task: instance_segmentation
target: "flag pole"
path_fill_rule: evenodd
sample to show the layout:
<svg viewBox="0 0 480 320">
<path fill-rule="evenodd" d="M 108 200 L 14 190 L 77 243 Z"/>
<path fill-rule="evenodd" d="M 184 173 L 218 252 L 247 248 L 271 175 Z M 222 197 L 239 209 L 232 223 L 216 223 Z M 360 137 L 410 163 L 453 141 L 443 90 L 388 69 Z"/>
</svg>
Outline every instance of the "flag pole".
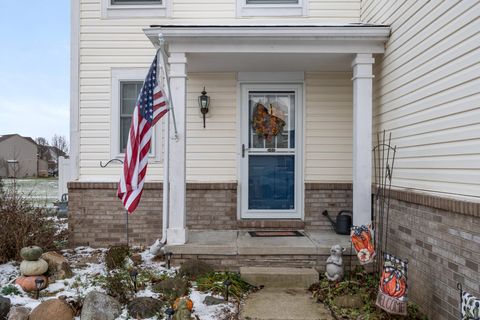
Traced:
<svg viewBox="0 0 480 320">
<path fill-rule="evenodd" d="M 169 106 L 168 104 L 168 109 L 171 113 L 173 122 L 174 130 L 174 139 L 178 141 L 178 134 L 175 115 L 173 104 L 171 97 L 170 82 L 170 78 L 168 74 L 166 63 L 166 54 L 164 49 L 165 41 L 162 34 L 160 32 L 159 37 L 159 50 L 161 54 L 162 66 L 163 69 L 166 82 L 167 91 Z"/>
</svg>

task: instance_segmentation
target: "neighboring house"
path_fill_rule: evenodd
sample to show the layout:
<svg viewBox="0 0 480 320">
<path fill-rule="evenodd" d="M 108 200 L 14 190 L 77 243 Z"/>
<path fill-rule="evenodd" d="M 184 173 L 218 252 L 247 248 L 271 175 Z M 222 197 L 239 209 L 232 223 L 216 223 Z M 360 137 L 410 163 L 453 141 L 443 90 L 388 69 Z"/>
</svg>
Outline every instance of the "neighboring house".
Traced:
<svg viewBox="0 0 480 320">
<path fill-rule="evenodd" d="M 44 157 L 48 164 L 48 171 L 50 175 L 57 175 L 58 171 L 58 160 L 60 156 L 65 157 L 67 156 L 65 152 L 54 146 L 47 146 L 47 149 Z"/>
<path fill-rule="evenodd" d="M 23 137 L 17 134 L 9 134 L 0 136 L 0 177 L 16 178 L 35 177 L 37 176 L 37 145 L 34 140 L 29 137 Z"/>
<path fill-rule="evenodd" d="M 410 295 L 435 319 L 454 319 L 458 314 L 456 282 L 480 296 L 480 233 L 480 136 L 479 1 L 281 0 L 218 0 L 214 1 L 156 0 L 72 0 L 71 157 L 74 181 L 69 184 L 69 208 L 72 243 L 102 246 L 125 241 L 122 205 L 114 195 L 122 168 L 117 162 L 103 169 L 99 164 L 113 158 L 122 159 L 133 107 L 140 87 L 158 46 L 163 40 L 166 44 L 178 138 L 170 140 L 171 168 L 168 243 L 182 247 L 197 230 L 302 229 L 328 238 L 331 231 L 328 222 L 320 213 L 326 209 L 334 213 L 344 209 L 353 209 L 353 222 L 358 225 L 370 222 L 372 179 L 372 136 L 385 129 L 398 149 L 394 172 L 388 251 L 410 260 Z M 162 235 L 162 196 L 164 119 L 155 130 L 145 189 L 140 207 L 131 217 L 131 238 L 134 244 L 149 244 Z M 179 259 L 210 258 L 225 267 L 236 268 L 241 264 L 264 265 L 277 261 L 279 265 L 320 266 L 324 259 L 302 247 L 275 253 L 246 250 L 241 255 L 239 246 L 229 251 L 218 245 L 215 254 L 208 255 L 196 246 L 195 252 L 175 251 Z M 251 125 L 259 102 L 285 124 L 282 134 L 269 140 L 257 135 Z M 197 100 L 204 87 L 211 100 L 205 129 Z"/>
</svg>

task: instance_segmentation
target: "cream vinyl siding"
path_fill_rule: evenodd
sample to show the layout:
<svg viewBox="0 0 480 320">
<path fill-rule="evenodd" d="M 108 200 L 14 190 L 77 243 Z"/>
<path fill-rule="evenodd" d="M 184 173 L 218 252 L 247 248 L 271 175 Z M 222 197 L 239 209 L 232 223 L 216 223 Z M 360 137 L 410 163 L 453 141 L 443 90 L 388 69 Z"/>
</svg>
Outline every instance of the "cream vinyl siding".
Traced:
<svg viewBox="0 0 480 320">
<path fill-rule="evenodd" d="M 236 130 L 237 94 L 236 73 L 214 73 L 208 74 L 202 73 L 200 74 L 189 74 L 187 84 L 187 145 L 186 149 L 187 181 L 206 182 L 237 181 L 236 160 L 237 137 Z M 200 112 L 197 99 L 204 87 L 211 99 L 209 111 L 206 118 L 206 129 L 203 128 L 203 119 Z"/>
<path fill-rule="evenodd" d="M 385 55 L 376 57 L 374 92 L 374 119 L 375 131 L 385 130 L 392 133 L 393 143 L 398 147 L 393 186 L 453 195 L 480 198 L 480 20 L 478 16 L 480 9 L 480 1 L 400 1 L 390 2 L 375 0 L 364 0 L 362 4 L 362 22 L 390 24 L 392 28 L 391 39 L 387 42 Z"/>
<path fill-rule="evenodd" d="M 351 73 L 337 72 L 331 72 L 327 73 L 307 73 L 305 83 L 306 100 L 305 119 L 305 182 L 352 182 L 352 121 L 353 111 L 352 106 L 353 102 L 352 91 Z"/>
</svg>

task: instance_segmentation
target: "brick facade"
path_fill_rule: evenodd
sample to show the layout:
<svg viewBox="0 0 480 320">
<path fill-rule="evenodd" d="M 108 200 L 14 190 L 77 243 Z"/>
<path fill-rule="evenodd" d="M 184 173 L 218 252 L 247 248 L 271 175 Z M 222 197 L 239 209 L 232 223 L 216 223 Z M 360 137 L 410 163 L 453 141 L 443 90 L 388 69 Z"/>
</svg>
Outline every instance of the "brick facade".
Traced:
<svg viewBox="0 0 480 320">
<path fill-rule="evenodd" d="M 479 203 L 475 203 L 401 191 L 393 191 L 389 222 L 388 251 L 400 257 L 409 259 L 409 290 L 410 298 L 422 307 L 425 312 L 433 319 L 459 319 L 459 293 L 456 288 L 457 281 L 461 283 L 464 289 L 469 291 L 480 297 L 480 228 Z"/>
</svg>

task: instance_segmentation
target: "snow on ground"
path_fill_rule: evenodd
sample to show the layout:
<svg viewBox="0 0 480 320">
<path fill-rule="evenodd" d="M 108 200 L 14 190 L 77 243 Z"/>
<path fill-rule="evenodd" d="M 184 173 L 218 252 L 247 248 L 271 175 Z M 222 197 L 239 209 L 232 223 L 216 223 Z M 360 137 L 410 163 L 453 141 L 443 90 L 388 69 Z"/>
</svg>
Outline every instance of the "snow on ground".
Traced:
<svg viewBox="0 0 480 320">
<path fill-rule="evenodd" d="M 85 297 L 90 291 L 104 291 L 95 280 L 99 275 L 106 275 L 106 271 L 103 256 L 107 249 L 95 249 L 88 247 L 79 247 L 73 250 L 65 250 L 61 253 L 68 259 L 74 274 L 73 278 L 58 281 L 49 284 L 47 288 L 41 291 L 39 300 L 34 299 L 32 296 L 22 291 L 20 287 L 16 286 L 22 294 L 18 295 L 8 295 L 13 305 L 21 305 L 31 309 L 35 308 L 41 301 L 61 297 L 72 298 L 80 296 Z M 191 289 L 190 298 L 194 304 L 192 315 L 198 319 L 203 320 L 217 320 L 222 318 L 226 315 L 233 315 L 237 313 L 237 305 L 233 303 L 226 303 L 219 305 L 207 306 L 203 302 L 208 293 L 199 292 L 194 285 Z M 167 270 L 164 266 L 164 262 L 155 260 L 153 255 L 147 251 L 141 252 L 143 263 L 138 267 L 144 269 L 151 269 L 158 273 L 165 274 L 170 277 L 174 277 L 179 269 L 173 268 Z M 10 262 L 0 266 L 0 288 L 14 283 L 15 279 L 20 276 L 17 263 Z M 136 293 L 136 297 L 150 297 L 157 298 L 161 295 L 152 291 L 150 286 Z M 126 307 L 122 314 L 116 320 L 122 320 L 131 319 L 128 315 Z"/>
</svg>

